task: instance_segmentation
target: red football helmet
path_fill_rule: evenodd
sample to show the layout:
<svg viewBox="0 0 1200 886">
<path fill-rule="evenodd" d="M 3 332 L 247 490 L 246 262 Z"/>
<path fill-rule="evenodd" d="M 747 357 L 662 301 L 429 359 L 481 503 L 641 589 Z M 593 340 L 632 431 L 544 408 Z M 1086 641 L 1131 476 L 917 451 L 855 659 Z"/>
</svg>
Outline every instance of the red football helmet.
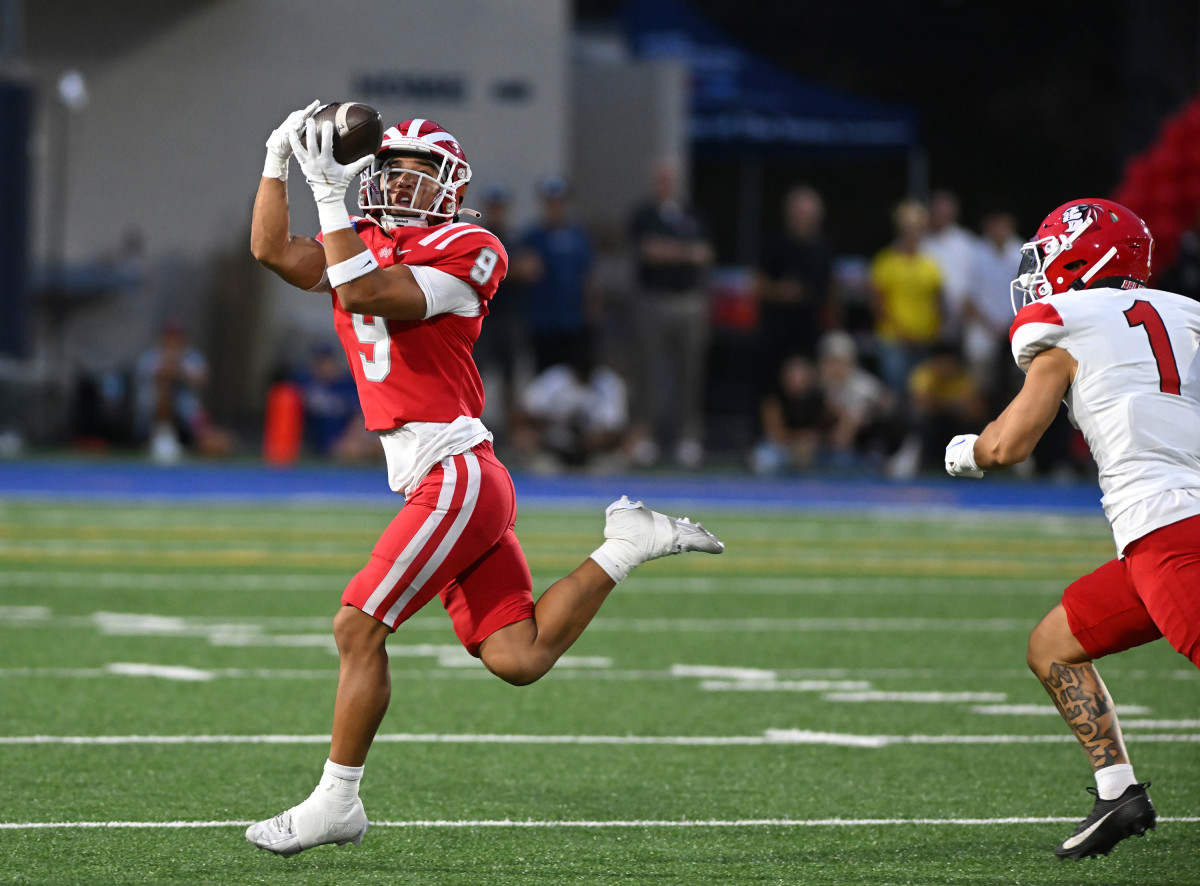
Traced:
<svg viewBox="0 0 1200 886">
<path fill-rule="evenodd" d="M 1069 202 L 1055 209 L 1042 223 L 1035 237 L 1021 247 L 1022 257 L 1017 278 L 1011 282 L 1011 295 L 1014 311 L 1031 301 L 1053 294 L 1093 287 L 1143 288 L 1150 279 L 1153 239 L 1144 221 L 1125 206 L 1105 199 L 1083 199 Z"/>
<path fill-rule="evenodd" d="M 403 224 L 436 224 L 454 219 L 471 176 L 471 171 L 462 148 L 455 138 L 436 122 L 418 118 L 403 121 L 385 131 L 381 146 L 372 164 L 362 172 L 358 206 L 365 213 L 374 215 L 386 229 Z M 427 207 L 389 203 L 389 177 L 400 174 L 401 170 L 389 166 L 389 162 L 399 157 L 415 157 L 430 162 L 438 170 L 433 175 L 415 170 L 403 170 L 404 174 L 434 185 L 435 194 Z"/>
</svg>

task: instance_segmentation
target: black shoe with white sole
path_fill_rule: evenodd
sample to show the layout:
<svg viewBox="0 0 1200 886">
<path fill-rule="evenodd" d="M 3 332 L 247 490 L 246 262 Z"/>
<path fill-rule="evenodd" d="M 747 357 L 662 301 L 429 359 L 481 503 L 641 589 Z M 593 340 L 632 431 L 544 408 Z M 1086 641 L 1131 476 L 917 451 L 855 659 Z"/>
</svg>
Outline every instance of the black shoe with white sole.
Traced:
<svg viewBox="0 0 1200 886">
<path fill-rule="evenodd" d="M 1130 785 L 1118 798 L 1111 800 L 1100 799 L 1095 788 L 1088 787 L 1087 791 L 1098 795 L 1091 814 L 1079 824 L 1073 836 L 1066 840 L 1053 851 L 1062 859 L 1077 859 L 1108 854 L 1117 843 L 1129 836 L 1142 835 L 1147 831 L 1156 827 L 1157 814 L 1147 792 L 1150 783 Z"/>
</svg>

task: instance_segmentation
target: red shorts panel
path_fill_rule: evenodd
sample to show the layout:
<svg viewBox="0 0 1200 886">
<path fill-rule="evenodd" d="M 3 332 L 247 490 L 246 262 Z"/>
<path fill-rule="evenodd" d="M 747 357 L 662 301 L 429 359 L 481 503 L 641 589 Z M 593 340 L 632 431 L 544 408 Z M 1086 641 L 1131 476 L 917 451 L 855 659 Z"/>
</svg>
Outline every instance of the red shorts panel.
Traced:
<svg viewBox="0 0 1200 886">
<path fill-rule="evenodd" d="M 1125 553 L 1132 579 L 1147 610 L 1168 642 L 1195 665 L 1200 668 L 1200 515 L 1157 529 L 1128 546 Z"/>
<path fill-rule="evenodd" d="M 420 484 L 377 542 L 369 562 L 349 583 L 341 599 L 394 629 L 441 593 L 458 637 L 475 656 L 480 643 L 489 633 L 532 614 L 532 580 L 514 531 L 516 512 L 515 494 L 509 473 L 496 458 L 490 443 L 484 442 L 472 450 L 443 460 Z"/>
<path fill-rule="evenodd" d="M 1200 517 L 1193 517 L 1156 530 L 1127 546 L 1124 559 L 1113 560 L 1068 586 L 1062 600 L 1072 632 L 1088 654 L 1095 658 L 1144 644 L 1165 636 L 1172 646 L 1200 667 Z"/>
<path fill-rule="evenodd" d="M 1162 636 L 1135 590 L 1124 559 L 1114 559 L 1068 586 L 1063 595 L 1062 602 L 1072 634 L 1092 659 L 1148 643 Z"/>
<path fill-rule="evenodd" d="M 498 629 L 533 616 L 532 581 L 527 562 L 514 531 L 510 528 L 499 542 L 469 569 L 441 591 L 442 602 L 450 616 L 458 638 L 471 655 L 478 657 L 480 643 Z"/>
</svg>

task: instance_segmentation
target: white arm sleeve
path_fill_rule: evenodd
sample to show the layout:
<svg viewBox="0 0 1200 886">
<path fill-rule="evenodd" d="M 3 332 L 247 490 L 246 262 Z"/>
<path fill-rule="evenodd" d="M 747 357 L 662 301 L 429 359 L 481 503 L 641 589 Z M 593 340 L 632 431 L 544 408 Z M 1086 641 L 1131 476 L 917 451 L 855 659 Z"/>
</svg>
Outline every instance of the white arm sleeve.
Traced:
<svg viewBox="0 0 1200 886">
<path fill-rule="evenodd" d="M 463 281 L 445 272 L 426 266 L 415 265 L 409 267 L 416 281 L 425 295 L 427 304 L 425 320 L 437 314 L 450 313 L 469 317 L 478 316 L 482 311 L 480 300 L 474 289 Z"/>
</svg>

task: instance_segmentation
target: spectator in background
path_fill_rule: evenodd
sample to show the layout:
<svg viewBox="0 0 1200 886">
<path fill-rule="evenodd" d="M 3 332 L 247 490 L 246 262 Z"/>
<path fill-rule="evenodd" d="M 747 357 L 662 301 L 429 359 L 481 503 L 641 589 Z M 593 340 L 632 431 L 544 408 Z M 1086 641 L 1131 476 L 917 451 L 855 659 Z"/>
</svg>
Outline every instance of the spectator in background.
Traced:
<svg viewBox="0 0 1200 886">
<path fill-rule="evenodd" d="M 635 427 L 630 439 L 634 461 L 643 466 L 654 465 L 668 440 L 673 437 L 678 465 L 694 470 L 703 461 L 705 366 L 710 335 L 709 302 L 705 279 L 713 260 L 713 251 L 701 221 L 679 196 L 679 170 L 674 161 L 664 160 L 654 166 L 652 196 L 633 213 L 631 228 L 639 288 L 635 311 L 640 342 L 640 364 L 646 372 L 645 382 L 636 387 Z"/>
<path fill-rule="evenodd" d="M 158 343 L 139 357 L 135 369 L 135 428 L 138 439 L 149 443 L 151 458 L 157 462 L 167 464 L 179 461 L 187 449 L 208 456 L 227 455 L 232 449 L 232 437 L 213 424 L 201 400 L 201 395 L 208 381 L 209 372 L 207 360 L 199 350 L 189 345 L 183 327 L 178 321 L 168 320 L 162 325 Z"/>
<path fill-rule="evenodd" d="M 926 470 L 942 467 L 944 460 L 947 430 L 957 428 L 979 426 L 986 417 L 986 404 L 977 383 L 962 361 L 959 347 L 954 342 L 944 341 L 936 345 L 928 358 L 914 369 L 909 379 L 911 411 L 916 434 L 919 439 L 919 469 Z"/>
<path fill-rule="evenodd" d="M 1016 218 L 1008 212 L 997 211 L 986 214 L 982 223 L 982 237 L 976 242 L 967 294 L 962 305 L 964 358 L 968 367 L 979 382 L 984 394 L 990 398 L 1006 402 L 1011 399 L 1006 380 L 1015 369 L 1008 350 L 1008 331 L 1014 318 L 1014 309 L 1010 293 L 1010 285 L 1020 264 L 1022 242 L 1016 234 Z"/>
<path fill-rule="evenodd" d="M 752 454 L 752 469 L 758 474 L 773 474 L 788 471 L 805 471 L 814 464 L 823 447 L 824 437 L 831 423 L 816 369 L 809 359 L 801 355 L 792 355 L 783 360 L 774 390 L 763 397 L 759 406 L 763 438 Z"/>
<path fill-rule="evenodd" d="M 937 263 L 919 248 L 928 226 L 928 212 L 920 202 L 906 199 L 895 208 L 893 218 L 897 235 L 894 242 L 883 249 L 873 258 L 869 272 L 875 320 L 880 374 L 885 382 L 902 398 L 907 394 L 909 373 L 927 356 L 933 344 L 938 340 L 941 327 L 941 301 L 942 275 Z"/>
<path fill-rule="evenodd" d="M 949 339 L 958 339 L 962 337 L 963 303 L 969 293 L 971 272 L 978 237 L 959 223 L 960 205 L 955 194 L 947 190 L 936 190 L 931 196 L 929 203 L 929 228 L 921 242 L 921 251 L 933 258 L 942 274 L 942 312 L 941 337 Z"/>
<path fill-rule="evenodd" d="M 488 321 L 475 345 L 473 356 L 489 393 L 484 419 L 498 442 L 511 437 L 517 417 L 517 391 L 521 368 L 520 359 L 530 348 L 526 326 L 526 287 L 517 274 L 510 272 L 489 304 Z M 520 251 L 509 217 L 511 198 L 508 188 L 500 183 L 494 183 L 483 191 L 482 225 L 495 234 L 510 256 L 516 258 Z M 494 410 L 501 414 L 497 417 L 490 415 Z M 494 389 L 493 384 L 499 384 L 499 393 Z"/>
<path fill-rule="evenodd" d="M 835 255 L 833 246 L 822 232 L 824 205 L 820 194 L 809 185 L 792 187 L 785 197 L 783 229 L 763 250 L 756 269 L 755 289 L 758 305 L 757 359 L 763 371 L 759 390 L 764 393 L 774 385 L 784 358 L 790 354 L 800 354 L 811 359 L 816 359 L 817 344 L 822 332 L 833 325 L 833 307 L 830 301 L 831 282 Z"/>
<path fill-rule="evenodd" d="M 594 348 L 590 344 L 576 351 L 571 360 L 548 368 L 538 375 L 523 392 L 521 408 L 525 416 L 521 427 L 531 430 L 527 446 L 552 454 L 560 465 L 570 467 L 596 466 L 602 458 L 617 453 L 628 427 L 627 395 L 625 383 L 615 371 L 596 362 Z"/>
<path fill-rule="evenodd" d="M 323 343 L 312 348 L 307 366 L 296 374 L 295 382 L 301 394 L 304 414 L 304 437 L 309 449 L 316 455 L 341 461 L 350 461 L 382 456 L 382 450 L 375 435 L 365 430 L 365 423 L 359 404 L 355 382 L 347 366 L 345 356 L 339 348 Z"/>
<path fill-rule="evenodd" d="M 543 179 L 538 187 L 541 204 L 541 218 L 522 237 L 512 261 L 509 275 L 525 288 L 525 318 L 530 334 L 536 372 L 570 361 L 581 348 L 590 346 L 591 328 L 598 315 L 599 307 L 590 276 L 593 260 L 592 246 L 584 227 L 569 218 L 567 207 L 567 186 L 563 179 L 555 176 Z"/>
<path fill-rule="evenodd" d="M 858 365 L 858 350 L 853 337 L 845 331 L 835 330 L 824 334 L 818 346 L 819 359 L 818 371 L 822 393 L 831 423 L 826 439 L 827 459 L 831 467 L 853 467 L 866 461 L 876 461 L 895 450 L 901 443 L 904 432 L 902 420 L 896 410 L 896 398 L 879 379 Z"/>
</svg>

